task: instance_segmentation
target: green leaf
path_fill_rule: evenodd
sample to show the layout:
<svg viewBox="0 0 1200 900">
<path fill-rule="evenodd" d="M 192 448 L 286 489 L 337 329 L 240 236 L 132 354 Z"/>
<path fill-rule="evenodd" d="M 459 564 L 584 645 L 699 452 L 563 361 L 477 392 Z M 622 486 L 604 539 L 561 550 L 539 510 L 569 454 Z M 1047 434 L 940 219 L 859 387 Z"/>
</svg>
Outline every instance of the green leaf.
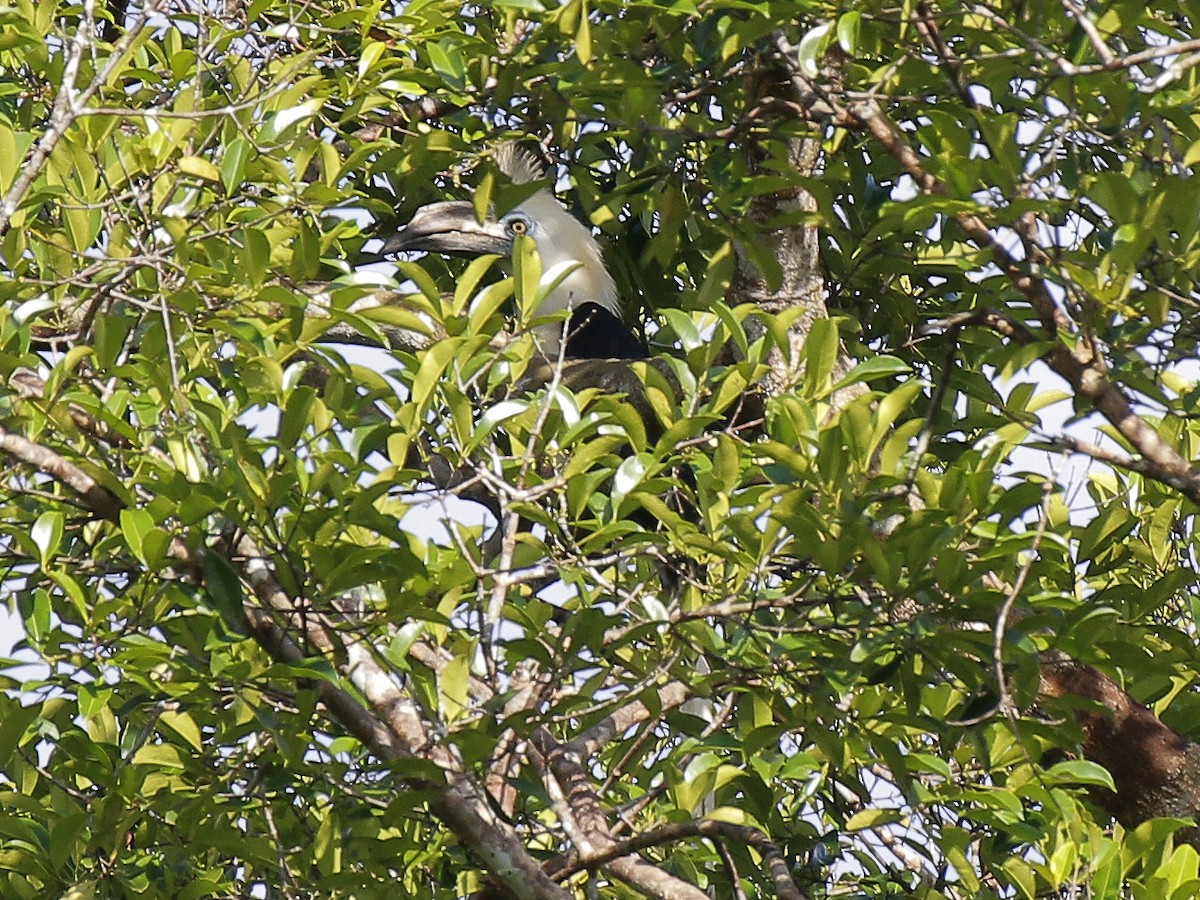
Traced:
<svg viewBox="0 0 1200 900">
<path fill-rule="evenodd" d="M 383 56 L 388 48 L 382 41 L 366 41 L 360 52 L 358 63 L 358 76 L 361 80 Z"/>
<path fill-rule="evenodd" d="M 281 420 L 279 432 L 279 445 L 283 448 L 290 448 L 296 445 L 302 433 L 311 422 L 311 413 L 317 400 L 315 391 L 307 387 L 298 387 L 288 398 Z"/>
<path fill-rule="evenodd" d="M 460 83 L 464 74 L 461 55 L 453 50 L 446 50 L 447 46 L 451 46 L 448 41 L 434 43 L 432 42 L 426 44 L 424 48 L 435 71 L 445 76 L 453 83 Z"/>
<path fill-rule="evenodd" d="M 256 229 L 245 229 L 242 233 L 242 257 L 245 272 L 252 285 L 260 285 L 266 280 L 271 262 L 271 246 L 267 237 Z"/>
<path fill-rule="evenodd" d="M 579 61 L 586 66 L 592 61 L 592 44 L 591 27 L 586 0 L 582 1 L 580 7 L 579 21 L 575 34 L 575 49 Z"/>
<path fill-rule="evenodd" d="M 624 460 L 618 468 L 613 479 L 612 502 L 614 508 L 619 509 L 625 497 L 636 489 L 645 479 L 648 469 L 648 459 L 646 454 L 637 454 Z"/>
<path fill-rule="evenodd" d="M 232 194 L 245 178 L 247 164 L 252 152 L 252 146 L 249 141 L 242 138 L 235 138 L 226 146 L 222 155 L 220 178 L 227 194 Z"/>
<path fill-rule="evenodd" d="M 50 594 L 45 590 L 40 588 L 34 591 L 31 612 L 25 616 L 24 623 L 26 631 L 31 638 L 36 641 L 46 640 L 50 632 L 52 605 Z"/>
<path fill-rule="evenodd" d="M 496 185 L 495 172 L 490 168 L 485 171 L 472 195 L 472 203 L 476 221 L 481 223 L 487 220 L 493 206 L 493 198 Z M 467 293 L 468 295 L 473 290 L 473 286 Z M 463 305 L 455 304 L 461 309 Z M 458 295 L 456 290 L 456 301 Z"/>
<path fill-rule="evenodd" d="M 846 54 L 853 56 L 857 49 L 862 19 L 862 11 L 854 10 L 843 14 L 838 18 L 836 32 L 838 44 Z"/>
<path fill-rule="evenodd" d="M 244 622 L 243 593 L 241 582 L 237 574 L 225 559 L 217 553 L 209 552 L 203 555 L 204 583 L 209 598 L 226 623 L 240 630 Z"/>
<path fill-rule="evenodd" d="M 121 510 L 119 516 L 122 534 L 127 545 L 138 560 L 146 564 L 146 558 L 144 550 L 144 541 L 146 536 L 154 526 L 153 517 L 143 509 L 133 508 L 126 508 Z"/>
<path fill-rule="evenodd" d="M 803 347 L 804 375 L 804 387 L 806 395 L 815 396 L 824 394 L 837 359 L 839 347 L 839 337 L 836 325 L 828 319 L 819 319 L 814 322 Z"/>
<path fill-rule="evenodd" d="M 315 277 L 320 269 L 320 239 L 317 231 L 307 220 L 300 223 L 293 247 L 292 260 L 288 268 L 288 272 L 295 281 L 302 282 Z"/>
<path fill-rule="evenodd" d="M 451 659 L 439 675 L 438 682 L 440 705 L 447 720 L 454 721 L 466 712 L 469 702 L 470 663 L 465 654 L 460 654 Z"/>
<path fill-rule="evenodd" d="M 479 283 L 500 257 L 492 254 L 486 254 L 472 260 L 456 282 L 453 302 L 451 310 L 452 315 L 461 315 L 476 292 Z M 493 291 L 495 284 L 484 289 L 482 301 L 484 306 L 494 309 L 506 298 L 501 297 L 497 300 L 489 299 L 502 292 Z M 482 313 L 485 321 L 490 312 L 479 313 L 474 307 L 471 312 L 473 321 Z"/>
<path fill-rule="evenodd" d="M 514 241 L 513 249 L 514 295 L 523 322 L 528 322 L 537 308 L 538 300 L 538 289 L 541 283 L 543 270 L 535 241 L 521 234 Z"/>
<path fill-rule="evenodd" d="M 910 374 L 912 369 L 908 364 L 896 357 L 887 355 L 871 357 L 857 364 L 832 388 L 831 392 L 840 390 L 853 384 L 867 382 L 883 377 L 892 377 Z"/>
<path fill-rule="evenodd" d="M 30 536 L 38 550 L 41 564 L 43 568 L 47 567 L 59 552 L 64 528 L 64 519 L 62 513 L 51 509 L 41 514 L 34 523 L 30 530 Z"/>
<path fill-rule="evenodd" d="M 435 344 L 427 351 L 421 355 L 419 367 L 412 383 L 411 400 L 418 409 L 423 409 L 429 402 L 434 392 L 440 384 L 444 371 L 459 349 L 460 342 L 453 339 L 448 339 Z"/>
<path fill-rule="evenodd" d="M 845 827 L 846 832 L 860 831 L 898 822 L 901 818 L 901 812 L 895 809 L 885 808 L 866 808 L 858 811 L 847 820 Z"/>
<path fill-rule="evenodd" d="M 4 713 L 0 717 L 0 765 L 8 767 L 8 763 L 14 752 L 20 744 L 20 740 L 26 731 L 39 717 L 43 712 L 41 704 L 33 702 L 22 704 L 11 698 L 5 698 L 2 708 Z"/>
<path fill-rule="evenodd" d="M 165 743 L 159 744 L 147 743 L 138 749 L 134 755 L 132 761 L 135 765 L 146 765 L 158 768 L 185 769 L 185 763 L 178 749 L 174 745 Z"/>
<path fill-rule="evenodd" d="M 424 268 L 416 264 L 404 261 L 396 262 L 396 267 L 403 276 L 415 282 L 421 293 L 435 308 L 440 305 L 441 293 L 434 281 Z"/>
<path fill-rule="evenodd" d="M 1080 759 L 1063 761 L 1055 764 L 1043 774 L 1048 783 L 1079 784 L 1098 786 L 1115 792 L 1116 788 L 1111 775 L 1104 767 L 1088 760 Z"/>
<path fill-rule="evenodd" d="M 820 62 L 827 48 L 833 32 L 833 23 L 826 22 L 820 24 L 806 32 L 802 38 L 797 48 L 797 56 L 800 68 L 804 75 L 810 78 L 816 78 L 820 73 Z"/>
<path fill-rule="evenodd" d="M 182 156 L 178 162 L 179 169 L 183 173 L 216 183 L 221 182 L 221 172 L 209 161 L 197 156 Z"/>
<path fill-rule="evenodd" d="M 181 711 L 166 710 L 160 716 L 160 721 L 185 740 L 191 748 L 197 752 L 202 752 L 204 748 L 202 733 L 191 715 Z"/>
<path fill-rule="evenodd" d="M 0 193 L 7 193 L 16 176 L 20 165 L 28 149 L 33 142 L 35 136 L 26 132 L 16 132 L 0 122 Z"/>
</svg>

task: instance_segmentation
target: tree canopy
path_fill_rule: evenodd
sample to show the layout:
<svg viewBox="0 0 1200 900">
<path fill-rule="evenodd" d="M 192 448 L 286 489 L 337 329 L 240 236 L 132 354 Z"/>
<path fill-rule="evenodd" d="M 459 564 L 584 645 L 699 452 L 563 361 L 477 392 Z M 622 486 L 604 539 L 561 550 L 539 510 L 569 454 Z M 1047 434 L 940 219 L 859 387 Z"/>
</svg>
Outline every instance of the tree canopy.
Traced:
<svg viewBox="0 0 1200 900">
<path fill-rule="evenodd" d="M 3 596 L 24 623 L 24 652 L 0 673 L 0 896 L 633 898 L 1001 897 L 1186 898 L 1200 894 L 1200 750 L 1187 736 L 1200 714 L 1196 513 L 1200 229 L 1199 4 L 952 2 L 404 2 L 15 1 L 0 9 L 0 531 Z M 651 341 L 649 362 L 545 360 L 528 327 L 544 277 L 537 257 L 378 261 L 377 241 L 430 201 L 471 198 L 480 216 L 520 200 L 495 165 L 495 148 L 516 138 L 542 155 L 565 202 L 597 232 L 627 311 Z"/>
</svg>

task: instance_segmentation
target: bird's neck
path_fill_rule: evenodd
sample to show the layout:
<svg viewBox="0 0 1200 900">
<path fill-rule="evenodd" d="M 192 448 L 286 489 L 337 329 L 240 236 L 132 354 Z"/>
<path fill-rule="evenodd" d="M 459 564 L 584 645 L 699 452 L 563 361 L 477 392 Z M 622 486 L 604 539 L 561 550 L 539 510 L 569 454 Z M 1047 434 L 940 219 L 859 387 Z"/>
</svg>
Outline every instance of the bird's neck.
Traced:
<svg viewBox="0 0 1200 900">
<path fill-rule="evenodd" d="M 564 262 L 570 264 L 578 262 L 579 266 L 568 274 L 559 283 L 544 299 L 538 310 L 538 315 L 550 315 L 572 309 L 585 302 L 594 302 L 619 316 L 619 305 L 613 280 L 601 262 L 590 263 L 573 256 L 564 256 L 558 260 L 542 255 L 543 271 L 550 271 L 553 266 Z"/>
<path fill-rule="evenodd" d="M 588 228 L 566 212 L 552 195 L 538 193 L 522 205 L 531 218 L 542 223 L 553 221 L 553 234 L 541 236 L 536 242 L 544 273 L 561 264 L 579 263 L 545 298 L 537 311 L 537 315 L 544 316 L 571 310 L 583 303 L 592 302 L 621 317 L 620 306 L 614 281 L 604 265 L 599 246 Z M 542 352 L 549 356 L 556 355 L 560 346 L 564 322 L 552 322 L 537 327 Z"/>
<path fill-rule="evenodd" d="M 557 260 L 542 254 L 543 270 L 547 271 L 558 262 L 579 262 L 580 266 L 570 273 L 545 298 L 538 308 L 537 316 L 547 316 L 574 309 L 584 303 L 591 302 L 603 307 L 620 319 L 620 309 L 613 280 L 600 260 L 581 260 L 569 255 Z M 542 353 L 548 357 L 558 357 L 561 348 L 564 331 L 569 321 L 569 314 L 565 321 L 558 320 L 534 326 L 538 345 Z"/>
</svg>

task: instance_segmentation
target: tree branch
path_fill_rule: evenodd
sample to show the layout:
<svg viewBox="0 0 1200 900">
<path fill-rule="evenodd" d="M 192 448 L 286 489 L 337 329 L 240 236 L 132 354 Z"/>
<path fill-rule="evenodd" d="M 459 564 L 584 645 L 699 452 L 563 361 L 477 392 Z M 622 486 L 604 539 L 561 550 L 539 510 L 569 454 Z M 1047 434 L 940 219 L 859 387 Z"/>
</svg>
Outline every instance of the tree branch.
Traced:
<svg viewBox="0 0 1200 900">
<path fill-rule="evenodd" d="M 127 437 L 114 429 L 105 422 L 97 419 L 75 404 L 67 403 L 65 411 L 77 428 L 96 439 L 113 446 L 131 447 L 132 443 Z M 10 384 L 18 395 L 24 399 L 32 401 L 45 401 L 46 382 L 34 373 L 26 371 L 18 371 L 10 379 Z M 47 411 L 52 410 L 56 404 L 53 399 L 47 407 Z"/>
<path fill-rule="evenodd" d="M 617 737 L 635 725 L 652 717 L 655 713 L 639 699 L 621 706 L 601 721 L 582 732 L 564 746 L 564 750 L 583 759 L 588 758 Z M 658 694 L 660 709 L 665 710 L 681 706 L 692 694 L 682 682 L 672 681 L 660 688 Z"/>
<path fill-rule="evenodd" d="M 368 701 L 367 709 L 346 691 L 319 679 L 318 692 L 330 716 L 381 759 L 426 758 L 447 772 L 447 784 L 418 784 L 436 792 L 431 804 L 435 812 L 514 899 L 569 900 L 565 891 L 545 875 L 509 827 L 494 815 L 484 791 L 462 772 L 461 763 L 446 746 L 431 739 L 431 732 L 412 703 L 359 639 L 352 638 L 344 643 L 348 661 L 342 670 Z M 324 655 L 339 649 L 326 623 L 303 603 L 290 596 L 275 579 L 262 552 L 248 536 L 241 537 L 226 557 L 251 587 L 260 604 L 286 617 L 291 629 L 282 627 L 265 608 L 244 604 L 245 619 L 255 640 L 276 660 L 296 665 L 310 658 L 291 635 L 297 629 Z M 97 516 L 117 523 L 125 504 L 77 466 L 45 447 L 0 429 L 0 450 L 54 478 L 68 488 Z M 203 578 L 202 560 L 178 537 L 170 543 L 169 556 Z"/>
<path fill-rule="evenodd" d="M 118 519 L 120 510 L 124 508 L 124 503 L 81 468 L 50 449 L 0 428 L 0 451 L 48 475 L 71 490 L 87 508 L 98 517 L 114 521 Z"/>
<path fill-rule="evenodd" d="M 541 756 L 545 766 L 562 791 L 572 819 L 572 840 L 585 867 L 589 866 L 591 859 L 610 850 L 615 844 L 606 819 L 589 778 L 579 759 L 559 744 L 546 728 L 538 727 L 532 734 L 531 743 Z M 660 900 L 708 900 L 708 895 L 694 886 L 633 855 L 618 854 L 607 857 L 605 867 L 616 877 L 650 897 Z"/>
<path fill-rule="evenodd" d="M 1083 699 L 1094 703 L 1082 708 L 1075 702 L 1075 717 L 1083 732 L 1082 750 L 1085 757 L 1100 764 L 1112 774 L 1117 793 L 1094 791 L 1095 800 L 1125 825 L 1134 825 L 1153 817 L 1193 817 L 1200 808 L 1200 745 L 1172 730 L 1101 671 L 1071 660 L 1047 655 L 1043 657 L 1039 693 L 1048 698 Z M 1194 829 L 1188 839 L 1195 843 L 1199 840 Z"/>
<path fill-rule="evenodd" d="M 551 875 L 560 881 L 582 870 L 605 864 L 617 857 L 635 853 L 648 848 L 696 837 L 719 838 L 742 843 L 756 850 L 767 865 L 777 896 L 782 900 L 807 900 L 807 895 L 798 888 L 791 876 L 790 869 L 783 854 L 767 835 L 756 828 L 713 820 L 703 820 L 669 824 L 615 843 L 604 852 L 588 860 L 577 860 L 566 863 Z"/>
<path fill-rule="evenodd" d="M 1125 394 L 1106 377 L 1106 366 L 1094 341 L 1076 332 L 1077 343 L 1073 351 L 1062 343 L 1060 335 L 1075 332 L 1074 325 L 1054 300 L 1038 267 L 1025 265 L 1002 246 L 979 216 L 968 212 L 958 212 L 953 217 L 971 239 L 991 252 L 993 261 L 1027 300 L 1041 319 L 1047 338 L 1056 342 L 1042 358 L 1052 369 L 1069 383 L 1078 395 L 1089 401 L 1117 430 L 1144 459 L 1147 476 L 1175 488 L 1194 502 L 1200 503 L 1200 475 L 1180 453 L 1168 444 L 1150 424 L 1135 412 Z M 896 161 L 900 163 L 926 193 L 946 196 L 946 186 L 925 169 L 922 160 L 874 102 L 858 102 L 845 110 L 858 124 L 872 135 Z"/>
<path fill-rule="evenodd" d="M 20 166 L 16 177 L 0 204 L 0 238 L 9 232 L 12 217 L 58 143 L 92 97 L 105 85 L 148 21 L 158 11 L 158 0 L 147 0 L 141 12 L 113 47 L 107 62 L 83 91 L 76 92 L 76 82 L 81 61 L 92 39 L 93 17 L 91 13 L 92 3 L 85 4 L 85 12 L 67 52 L 61 83 L 53 104 L 46 129 L 29 156 Z"/>
</svg>

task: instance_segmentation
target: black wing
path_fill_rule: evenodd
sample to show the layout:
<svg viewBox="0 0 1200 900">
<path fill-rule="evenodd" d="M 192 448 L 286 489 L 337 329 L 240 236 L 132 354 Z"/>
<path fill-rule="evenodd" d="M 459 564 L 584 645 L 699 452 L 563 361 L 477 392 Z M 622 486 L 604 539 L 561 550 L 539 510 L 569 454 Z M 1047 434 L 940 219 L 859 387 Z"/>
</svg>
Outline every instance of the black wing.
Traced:
<svg viewBox="0 0 1200 900">
<path fill-rule="evenodd" d="M 644 340 L 635 335 L 627 324 L 604 307 L 592 302 L 584 302 L 572 310 L 566 342 L 565 357 L 572 359 L 646 359 L 649 355 L 648 347 Z"/>
</svg>

